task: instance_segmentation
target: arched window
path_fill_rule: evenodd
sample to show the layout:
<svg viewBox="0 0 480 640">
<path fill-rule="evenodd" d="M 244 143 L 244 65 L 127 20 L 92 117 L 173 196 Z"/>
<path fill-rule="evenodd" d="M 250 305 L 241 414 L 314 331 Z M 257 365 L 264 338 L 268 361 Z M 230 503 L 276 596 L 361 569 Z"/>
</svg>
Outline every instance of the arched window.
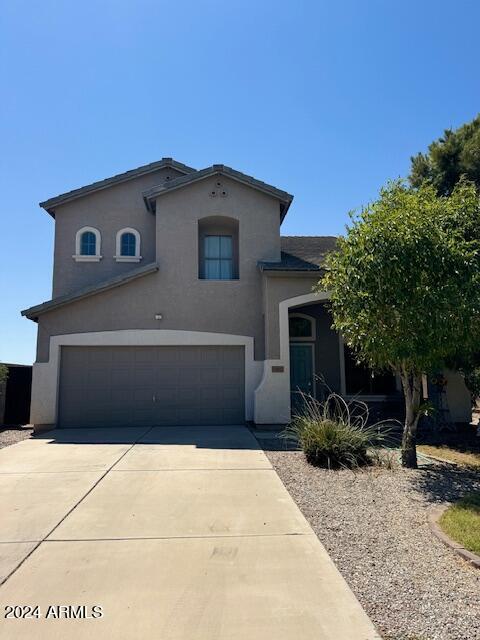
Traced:
<svg viewBox="0 0 480 640">
<path fill-rule="evenodd" d="M 136 239 L 135 234 L 128 232 L 122 234 L 121 239 L 121 256 L 131 256 L 129 257 L 135 256 L 136 250 Z"/>
<path fill-rule="evenodd" d="M 140 235 L 138 231 L 132 228 L 124 228 L 117 232 L 116 239 L 116 255 L 114 256 L 117 262 L 138 262 L 141 260 L 140 249 Z"/>
<path fill-rule="evenodd" d="M 289 330 L 290 340 L 299 341 L 311 341 L 315 340 L 315 322 L 314 318 L 305 314 L 297 313 L 289 315 Z"/>
<path fill-rule="evenodd" d="M 86 262 L 97 262 L 103 257 L 100 255 L 101 243 L 101 239 L 100 232 L 96 229 L 92 227 L 83 227 L 76 233 L 75 246 L 75 253 L 72 257 L 77 261 Z"/>
<path fill-rule="evenodd" d="M 239 223 L 236 219 L 220 216 L 212 216 L 198 220 L 199 278 L 207 280 L 235 280 L 239 278 Z"/>
<path fill-rule="evenodd" d="M 81 237 L 80 250 L 80 254 L 86 256 L 96 256 L 96 237 L 94 233 L 90 231 L 84 231 Z"/>
</svg>

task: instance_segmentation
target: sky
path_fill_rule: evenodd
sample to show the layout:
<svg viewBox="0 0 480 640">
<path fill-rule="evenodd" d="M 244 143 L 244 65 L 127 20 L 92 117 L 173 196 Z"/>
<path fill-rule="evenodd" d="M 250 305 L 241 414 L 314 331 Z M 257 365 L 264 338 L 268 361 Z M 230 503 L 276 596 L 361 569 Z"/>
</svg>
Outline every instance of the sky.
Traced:
<svg viewBox="0 0 480 640">
<path fill-rule="evenodd" d="M 0 217 L 3 241 L 0 256 L 0 361 L 30 364 L 35 360 L 36 324 L 20 316 L 20 310 L 51 298 L 53 219 L 37 206 L 40 200 L 167 156 L 196 168 L 223 163 L 294 194 L 295 199 L 281 230 L 284 235 L 336 235 L 344 232 L 349 212 L 372 200 L 386 180 L 408 175 L 410 156 L 424 149 L 448 127 L 456 128 L 480 112 L 479 36 L 480 4 L 475 0 L 363 0 L 291 0 L 170 1 L 160 0 L 41 0 L 2 0 L 0 12 Z"/>
</svg>

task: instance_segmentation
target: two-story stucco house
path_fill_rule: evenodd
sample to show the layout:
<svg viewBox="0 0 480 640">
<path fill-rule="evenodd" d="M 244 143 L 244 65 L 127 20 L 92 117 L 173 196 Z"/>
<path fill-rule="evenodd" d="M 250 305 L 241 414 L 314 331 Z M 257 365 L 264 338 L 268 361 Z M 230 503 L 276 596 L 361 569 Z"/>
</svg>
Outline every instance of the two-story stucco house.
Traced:
<svg viewBox="0 0 480 640">
<path fill-rule="evenodd" d="M 55 219 L 55 246 L 52 300 L 25 310 L 23 314 L 38 323 L 37 357 L 34 365 L 31 420 L 39 429 L 46 426 L 201 425 L 239 424 L 249 420 L 259 424 L 278 424 L 290 421 L 292 399 L 298 389 L 320 397 L 326 389 L 320 378 L 332 389 L 345 395 L 360 393 L 374 401 L 398 395 L 399 388 L 394 376 L 372 376 L 354 362 L 335 331 L 324 304 L 328 294 L 313 294 L 312 287 L 321 277 L 322 259 L 335 243 L 334 237 L 281 237 L 280 229 L 293 199 L 287 192 L 220 164 L 199 171 L 166 157 L 156 162 L 41 202 L 41 206 Z"/>
</svg>

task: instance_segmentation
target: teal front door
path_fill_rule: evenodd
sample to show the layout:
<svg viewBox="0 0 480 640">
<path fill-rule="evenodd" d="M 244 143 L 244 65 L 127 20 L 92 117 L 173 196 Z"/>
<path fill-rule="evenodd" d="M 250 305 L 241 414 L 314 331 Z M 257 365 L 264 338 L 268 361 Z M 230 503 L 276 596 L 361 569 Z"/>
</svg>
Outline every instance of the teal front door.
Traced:
<svg viewBox="0 0 480 640">
<path fill-rule="evenodd" d="M 302 405 L 302 394 L 314 396 L 314 387 L 313 389 L 314 379 L 313 356 L 314 350 L 313 345 L 309 343 L 290 343 L 290 375 L 292 412 L 298 411 Z"/>
</svg>

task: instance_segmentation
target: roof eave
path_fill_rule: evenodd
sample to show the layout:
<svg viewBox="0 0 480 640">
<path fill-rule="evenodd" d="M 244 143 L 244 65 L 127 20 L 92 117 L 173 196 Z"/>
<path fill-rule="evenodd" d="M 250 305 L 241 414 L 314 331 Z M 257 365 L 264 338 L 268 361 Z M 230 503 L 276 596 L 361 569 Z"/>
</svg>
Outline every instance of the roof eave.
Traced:
<svg viewBox="0 0 480 640">
<path fill-rule="evenodd" d="M 173 160 L 173 158 L 164 158 L 157 162 L 148 164 L 132 170 L 90 184 L 59 195 L 39 203 L 39 206 L 49 213 L 55 219 L 55 208 L 59 206 L 80 198 L 110 187 L 154 172 L 166 167 L 169 167 L 186 175 L 197 171 L 193 168 Z"/>
<path fill-rule="evenodd" d="M 282 222 L 293 199 L 293 195 L 262 182 L 223 165 L 213 165 L 210 167 L 198 171 L 193 175 L 182 176 L 165 185 L 154 187 L 143 192 L 144 201 L 148 210 L 154 212 L 155 201 L 158 197 L 182 188 L 189 185 L 217 175 L 221 175 L 255 189 L 273 197 L 280 201 L 280 213 Z"/>
<path fill-rule="evenodd" d="M 287 269 L 283 270 L 279 269 L 273 269 L 269 270 L 267 269 L 261 271 L 262 276 L 266 278 L 314 278 L 320 280 L 324 274 L 324 270 L 299 270 Z"/>
<path fill-rule="evenodd" d="M 86 287 L 78 291 L 59 297 L 21 311 L 21 315 L 35 322 L 37 322 L 40 315 L 78 301 L 91 296 L 96 295 L 133 281 L 139 278 L 153 273 L 159 271 L 159 263 L 153 262 L 121 275 L 91 286 Z"/>
</svg>

